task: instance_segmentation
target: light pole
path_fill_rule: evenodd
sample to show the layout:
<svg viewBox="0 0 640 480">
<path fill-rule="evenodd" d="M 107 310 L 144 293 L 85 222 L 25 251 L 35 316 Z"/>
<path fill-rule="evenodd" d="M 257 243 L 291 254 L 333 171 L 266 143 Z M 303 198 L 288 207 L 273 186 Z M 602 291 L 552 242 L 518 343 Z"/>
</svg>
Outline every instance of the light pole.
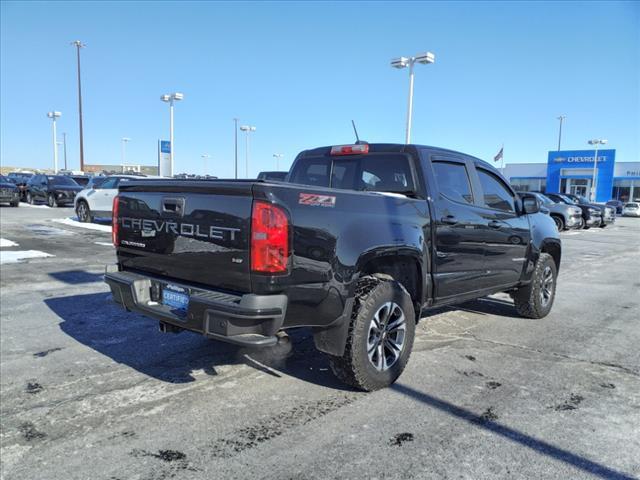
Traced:
<svg viewBox="0 0 640 480">
<path fill-rule="evenodd" d="M 63 142 L 64 156 L 64 160 L 65 170 L 69 169 L 68 168 L 67 163 L 67 158 L 66 139 L 66 132 L 63 132 Z"/>
<path fill-rule="evenodd" d="M 245 151 L 246 155 L 245 162 L 246 163 L 245 168 L 245 174 L 246 178 L 249 178 L 249 133 L 257 130 L 255 126 L 244 125 L 239 129 L 245 132 Z"/>
<path fill-rule="evenodd" d="M 202 157 L 204 161 L 204 171 L 205 177 L 207 174 L 207 162 L 211 155 L 205 153 L 201 155 L 201 159 Z"/>
<path fill-rule="evenodd" d="M 54 163 L 54 174 L 57 174 L 58 170 L 58 160 L 57 145 L 56 122 L 57 118 L 61 117 L 61 112 L 57 111 L 51 111 L 47 113 L 47 117 L 52 119 L 52 139 L 53 143 Z"/>
<path fill-rule="evenodd" d="M 276 153 L 272 156 L 276 158 L 276 170 L 280 171 L 279 170 L 279 161 L 284 155 L 280 153 Z"/>
<path fill-rule="evenodd" d="M 413 96 L 414 82 L 414 65 L 416 62 L 422 64 L 431 64 L 435 62 L 435 55 L 429 51 L 412 57 L 402 57 L 396 58 L 391 61 L 391 66 L 395 68 L 401 69 L 409 67 L 409 92 L 405 144 L 410 143 L 411 133 Z"/>
<path fill-rule="evenodd" d="M 176 92 L 169 94 L 165 94 L 160 97 L 163 102 L 169 103 L 170 109 L 170 169 L 169 176 L 173 177 L 174 159 L 174 102 L 177 101 L 183 100 L 183 94 Z"/>
<path fill-rule="evenodd" d="M 591 191 L 591 196 L 590 200 L 595 203 L 596 199 L 596 179 L 598 155 L 598 146 L 603 145 L 607 143 L 607 139 L 594 139 L 588 141 L 588 144 L 593 145 L 595 150 L 594 155 L 594 163 L 592 180 Z"/>
<path fill-rule="evenodd" d="M 561 144 L 562 128 L 563 122 L 566 117 L 566 115 L 560 115 L 560 116 L 556 118 L 559 120 L 559 126 L 558 145 L 558 151 L 562 150 L 561 149 Z"/>
<path fill-rule="evenodd" d="M 122 137 L 121 140 L 121 153 L 122 169 L 122 173 L 126 172 L 125 171 L 126 159 L 126 143 L 132 140 L 131 139 L 131 138 L 126 137 Z"/>
<path fill-rule="evenodd" d="M 84 161 L 83 138 L 83 124 L 82 105 L 81 82 L 80 54 L 80 49 L 87 46 L 80 41 L 76 40 L 70 44 L 75 46 L 77 50 L 77 74 L 78 96 L 79 120 L 79 129 L 80 151 L 80 170 L 83 171 L 84 169 Z"/>
<path fill-rule="evenodd" d="M 238 177 L 238 137 L 237 133 L 238 129 L 238 123 L 239 119 L 237 118 L 233 118 L 234 124 L 234 138 L 235 144 L 234 142 L 235 148 L 235 179 L 239 178 Z"/>
</svg>

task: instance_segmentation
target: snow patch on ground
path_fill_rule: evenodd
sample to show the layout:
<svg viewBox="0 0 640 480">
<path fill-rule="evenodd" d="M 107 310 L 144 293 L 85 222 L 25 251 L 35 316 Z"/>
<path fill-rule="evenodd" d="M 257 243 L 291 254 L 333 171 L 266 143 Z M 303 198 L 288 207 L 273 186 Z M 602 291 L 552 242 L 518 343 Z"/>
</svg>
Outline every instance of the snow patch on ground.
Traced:
<svg viewBox="0 0 640 480">
<path fill-rule="evenodd" d="M 42 258 L 51 257 L 55 256 L 48 253 L 36 250 L 28 250 L 26 251 L 0 251 L 0 264 L 18 263 L 27 259 L 36 258 Z"/>
<path fill-rule="evenodd" d="M 94 242 L 94 244 L 99 245 L 113 247 L 113 244 L 108 242 Z"/>
<path fill-rule="evenodd" d="M 79 228 L 89 229 L 90 230 L 95 230 L 104 232 L 111 233 L 111 225 L 103 225 L 92 223 L 86 223 L 80 222 L 72 218 L 65 218 L 63 219 L 53 219 L 53 222 L 61 223 L 67 225 Z"/>
<path fill-rule="evenodd" d="M 0 247 L 11 247 L 18 246 L 18 244 L 10 240 L 2 238 L 0 238 Z"/>
<path fill-rule="evenodd" d="M 31 205 L 28 203 L 24 203 L 23 201 L 20 205 L 21 207 L 36 208 L 51 208 L 47 205 L 41 204 L 42 205 L 37 204 Z"/>
</svg>

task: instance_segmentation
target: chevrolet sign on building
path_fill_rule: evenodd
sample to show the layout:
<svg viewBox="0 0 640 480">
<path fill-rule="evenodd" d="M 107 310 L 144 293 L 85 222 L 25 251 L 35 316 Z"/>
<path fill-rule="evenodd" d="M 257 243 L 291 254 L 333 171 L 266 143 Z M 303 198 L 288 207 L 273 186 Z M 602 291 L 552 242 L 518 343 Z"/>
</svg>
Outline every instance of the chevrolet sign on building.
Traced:
<svg viewBox="0 0 640 480">
<path fill-rule="evenodd" d="M 589 198 L 593 178 L 594 156 L 594 149 L 584 150 L 550 151 L 546 163 L 515 163 L 506 165 L 504 173 L 514 188 L 519 191 L 540 191 L 552 193 L 571 193 L 584 196 Z M 611 199 L 625 201 L 640 201 L 640 162 L 616 162 L 616 151 L 612 149 L 598 150 L 596 173 L 596 202 L 605 202 Z"/>
<path fill-rule="evenodd" d="M 556 193 L 569 193 L 589 197 L 593 180 L 594 168 L 594 150 L 578 150 L 574 151 L 553 151 L 548 153 L 548 159 L 546 185 L 546 191 Z M 605 202 L 611 198 L 613 182 L 613 175 L 615 160 L 615 150 L 599 150 L 596 168 L 596 202 Z"/>
</svg>

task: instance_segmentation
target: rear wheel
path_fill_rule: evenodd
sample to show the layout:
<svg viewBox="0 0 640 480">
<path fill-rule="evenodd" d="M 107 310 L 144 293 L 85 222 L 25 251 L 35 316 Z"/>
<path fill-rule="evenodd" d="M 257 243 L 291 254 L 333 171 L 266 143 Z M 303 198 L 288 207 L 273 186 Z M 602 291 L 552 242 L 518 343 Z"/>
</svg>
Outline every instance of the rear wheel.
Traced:
<svg viewBox="0 0 640 480">
<path fill-rule="evenodd" d="M 373 276 L 365 276 L 358 284 L 345 351 L 342 356 L 329 356 L 330 365 L 335 375 L 342 381 L 357 388 L 367 391 L 377 390 L 391 385 L 402 373 L 411 354 L 415 332 L 415 313 L 412 300 L 404 287 L 398 282 Z"/>
<path fill-rule="evenodd" d="M 551 310 L 555 297 L 557 272 L 557 268 L 552 256 L 546 253 L 541 253 L 538 259 L 530 284 L 516 290 L 514 297 L 515 306 L 519 314 L 524 317 L 537 319 L 545 317 Z"/>
<path fill-rule="evenodd" d="M 79 201 L 76 209 L 76 213 L 80 222 L 89 223 L 93 222 L 93 217 L 91 213 L 90 209 L 88 205 L 85 201 Z"/>
<path fill-rule="evenodd" d="M 556 225 L 558 231 L 560 232 L 564 230 L 565 228 L 565 224 L 563 218 L 557 215 L 553 215 L 552 217 Z"/>
<path fill-rule="evenodd" d="M 19 200 L 17 200 L 15 201 L 10 203 L 10 206 L 13 207 L 18 207 L 19 205 Z"/>
</svg>

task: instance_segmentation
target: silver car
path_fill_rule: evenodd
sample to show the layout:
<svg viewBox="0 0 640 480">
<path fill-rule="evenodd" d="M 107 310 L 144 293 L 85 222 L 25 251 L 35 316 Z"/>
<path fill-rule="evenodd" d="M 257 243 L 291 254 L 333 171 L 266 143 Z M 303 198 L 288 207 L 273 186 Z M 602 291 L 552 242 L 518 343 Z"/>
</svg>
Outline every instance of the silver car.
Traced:
<svg viewBox="0 0 640 480">
<path fill-rule="evenodd" d="M 579 207 L 562 203 L 557 203 L 545 195 L 537 192 L 528 192 L 534 194 L 538 199 L 543 207 L 549 210 L 550 214 L 554 221 L 559 231 L 570 229 L 580 229 L 583 225 L 582 211 Z"/>
<path fill-rule="evenodd" d="M 638 202 L 630 202 L 625 204 L 622 210 L 622 215 L 625 216 L 629 216 L 640 217 L 640 203 Z"/>
</svg>

